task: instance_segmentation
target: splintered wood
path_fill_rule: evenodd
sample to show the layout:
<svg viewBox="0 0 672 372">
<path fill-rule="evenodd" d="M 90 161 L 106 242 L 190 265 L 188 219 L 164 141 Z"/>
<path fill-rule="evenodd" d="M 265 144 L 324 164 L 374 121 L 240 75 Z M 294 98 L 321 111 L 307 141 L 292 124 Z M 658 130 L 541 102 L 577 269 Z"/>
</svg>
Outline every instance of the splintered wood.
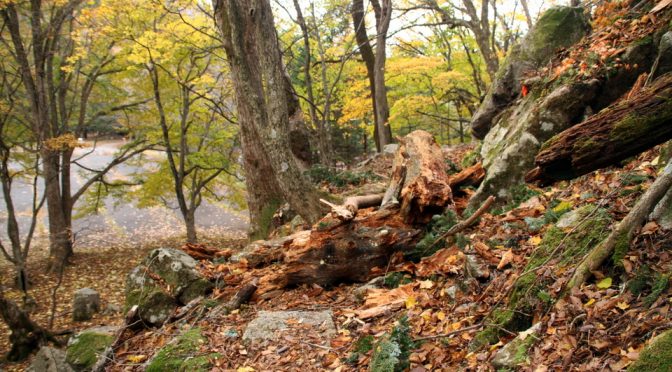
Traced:
<svg viewBox="0 0 672 372">
<path fill-rule="evenodd" d="M 396 156 L 392 179 L 386 195 L 368 195 L 349 198 L 340 206 L 325 202 L 332 207 L 332 211 L 308 231 L 303 231 L 284 238 L 268 241 L 258 241 L 249 245 L 242 254 L 232 257 L 233 261 L 241 262 L 249 268 L 257 268 L 248 274 L 259 279 L 257 293 L 261 295 L 290 286 L 306 284 L 333 285 L 342 282 L 361 282 L 382 274 L 392 255 L 412 248 L 421 237 L 422 229 L 419 225 L 428 222 L 434 214 L 440 214 L 451 202 L 450 178 L 445 171 L 446 166 L 440 148 L 429 133 L 422 131 L 415 131 L 404 138 Z M 470 169 L 457 181 L 476 180 L 480 172 L 478 166 Z M 272 263 L 279 264 L 268 267 Z M 382 202 L 382 207 L 376 208 Z"/>
<path fill-rule="evenodd" d="M 396 200 L 401 204 L 400 212 L 405 222 L 410 224 L 417 223 L 428 223 L 433 215 L 441 213 L 452 200 L 452 194 L 450 186 L 450 179 L 445 170 L 446 165 L 439 146 L 428 132 L 417 130 L 402 139 L 394 160 L 392 178 L 390 184 L 383 200 L 383 206 Z"/>
</svg>

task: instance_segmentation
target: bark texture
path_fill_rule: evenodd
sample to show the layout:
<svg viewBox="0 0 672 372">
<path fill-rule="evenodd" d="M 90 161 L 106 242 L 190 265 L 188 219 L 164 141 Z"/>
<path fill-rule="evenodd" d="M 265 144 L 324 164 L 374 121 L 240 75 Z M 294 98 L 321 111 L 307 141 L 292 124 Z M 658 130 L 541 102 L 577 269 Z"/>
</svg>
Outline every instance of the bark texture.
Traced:
<svg viewBox="0 0 672 372">
<path fill-rule="evenodd" d="M 527 182 L 536 182 L 544 184 L 557 180 L 571 179 L 600 168 L 615 164 L 672 138 L 672 75 L 668 74 L 656 80 L 652 86 L 631 98 L 616 103 L 587 120 L 556 135 L 546 142 L 535 158 L 536 168 L 529 172 L 526 178 Z"/>
<path fill-rule="evenodd" d="M 277 37 L 274 26 L 269 0 L 217 0 L 214 5 L 218 25 L 222 32 L 224 46 L 230 66 L 239 110 L 239 121 L 241 125 L 254 140 L 261 143 L 261 147 L 245 150 L 249 156 L 251 151 L 259 158 L 266 156 L 273 172 L 258 175 L 260 177 L 275 178 L 284 199 L 308 222 L 315 222 L 321 217 L 322 213 L 317 192 L 303 176 L 290 150 L 289 129 L 288 93 L 284 87 L 284 72 Z M 246 174 L 250 175 L 256 169 L 246 169 Z"/>
</svg>

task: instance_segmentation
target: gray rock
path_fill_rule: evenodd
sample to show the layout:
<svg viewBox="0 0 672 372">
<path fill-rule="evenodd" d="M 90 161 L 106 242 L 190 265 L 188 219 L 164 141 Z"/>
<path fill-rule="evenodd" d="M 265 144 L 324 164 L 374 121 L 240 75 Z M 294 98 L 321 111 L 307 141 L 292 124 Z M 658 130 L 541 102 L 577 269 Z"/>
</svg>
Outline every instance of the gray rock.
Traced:
<svg viewBox="0 0 672 372">
<path fill-rule="evenodd" d="M 465 267 L 466 273 L 470 276 L 475 279 L 485 279 L 489 278 L 490 274 L 487 265 L 481 260 L 479 256 L 475 255 L 465 255 Z"/>
<path fill-rule="evenodd" d="M 252 320 L 247 326 L 243 335 L 243 340 L 247 342 L 268 340 L 276 337 L 274 333 L 289 330 L 294 324 L 307 325 L 311 326 L 315 331 L 325 338 L 330 338 L 335 334 L 336 329 L 332 319 L 332 313 L 329 309 L 324 311 L 260 311 L 256 319 Z"/>
<path fill-rule="evenodd" d="M 383 147 L 383 151 L 381 151 L 385 154 L 395 154 L 397 151 L 399 147 L 399 145 L 397 144 L 388 144 Z"/>
<path fill-rule="evenodd" d="M 31 365 L 27 370 L 30 372 L 70 372 L 74 370 L 67 364 L 65 351 L 51 347 L 43 346 L 33 359 Z"/>
<path fill-rule="evenodd" d="M 73 321 L 86 321 L 91 319 L 95 313 L 100 312 L 100 296 L 98 292 L 90 288 L 83 288 L 75 291 L 73 302 Z"/>
<path fill-rule="evenodd" d="M 184 252 L 172 249 L 160 248 L 151 252 L 142 264 L 133 269 L 128 275 L 126 281 L 126 310 L 130 309 L 134 305 L 138 305 L 138 315 L 142 321 L 149 325 L 158 326 L 164 323 L 172 313 L 175 307 L 180 304 L 184 305 L 197 297 L 206 295 L 214 286 L 211 282 L 202 277 L 196 268 L 197 262 Z M 164 285 L 157 282 L 151 276 L 160 277 Z"/>
<path fill-rule="evenodd" d="M 522 88 L 522 81 L 526 74 L 540 67 L 548 62 L 559 48 L 565 48 L 574 44 L 590 31 L 590 25 L 583 9 L 579 7 L 554 7 L 545 12 L 539 20 L 525 37 L 520 44 L 514 46 L 512 50 L 502 64 L 481 105 L 473 117 L 471 125 L 473 134 L 478 138 L 483 139 L 493 125 L 493 119 L 507 107 L 518 95 Z"/>
<path fill-rule="evenodd" d="M 453 300 L 456 300 L 458 291 L 458 288 L 455 286 L 450 286 L 449 288 L 445 289 L 445 293 Z"/>
<path fill-rule="evenodd" d="M 538 333 L 541 329 L 541 323 L 537 323 L 526 331 L 519 333 L 517 337 L 512 340 L 499 350 L 497 352 L 494 356 L 491 362 L 495 368 L 509 369 L 514 370 L 521 364 L 525 363 L 528 358 L 528 349 L 536 342 Z"/>
<path fill-rule="evenodd" d="M 600 82 L 594 79 L 586 82 L 576 82 L 560 86 L 544 97 L 536 99 L 530 94 L 519 103 L 501 114 L 496 124 L 484 139 L 481 150 L 486 176 L 474 196 L 470 199 L 468 208 L 478 208 L 489 195 L 497 196 L 499 201 L 506 202 L 511 201 L 511 192 L 518 185 L 524 184 L 524 176 L 534 165 L 534 159 L 542 144 L 555 134 L 571 126 L 575 117 L 583 112 L 587 101 L 596 97 Z"/>
<path fill-rule="evenodd" d="M 655 72 L 654 77 L 655 78 L 671 71 L 672 71 L 672 31 L 669 31 L 662 35 L 659 46 L 658 59 L 658 66 Z"/>
<path fill-rule="evenodd" d="M 103 311 L 103 314 L 107 315 L 111 315 L 118 314 L 122 312 L 122 308 L 119 304 L 109 303 L 109 305 L 108 303 Z"/>
<path fill-rule="evenodd" d="M 566 213 L 557 221 L 556 226 L 557 227 L 562 229 L 573 228 L 577 226 L 590 214 L 595 211 L 596 206 L 590 205 L 586 205 L 575 209 Z"/>
</svg>

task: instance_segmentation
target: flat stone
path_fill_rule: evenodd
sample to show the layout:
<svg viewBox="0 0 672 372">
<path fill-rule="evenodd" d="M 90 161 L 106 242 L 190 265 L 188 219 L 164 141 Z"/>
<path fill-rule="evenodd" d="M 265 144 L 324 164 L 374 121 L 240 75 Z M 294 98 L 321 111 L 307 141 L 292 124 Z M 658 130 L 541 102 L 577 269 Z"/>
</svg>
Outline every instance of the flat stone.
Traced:
<svg viewBox="0 0 672 372">
<path fill-rule="evenodd" d="M 43 346 L 33 359 L 31 365 L 27 370 L 30 372 L 70 372 L 74 370 L 67 364 L 65 351 L 51 347 Z"/>
<path fill-rule="evenodd" d="M 324 311 L 260 311 L 257 317 L 248 324 L 243 335 L 243 340 L 247 342 L 268 340 L 276 338 L 276 332 L 281 332 L 308 326 L 313 331 L 326 338 L 332 337 L 335 333 L 336 329 L 332 319 L 332 313 L 329 309 Z"/>
<path fill-rule="evenodd" d="M 397 151 L 399 147 L 399 145 L 397 144 L 388 144 L 383 147 L 383 151 L 382 152 L 386 154 L 395 154 Z"/>
<path fill-rule="evenodd" d="M 90 288 L 83 288 L 75 291 L 73 302 L 73 321 L 86 321 L 91 319 L 95 313 L 100 312 L 100 296 L 98 292 Z"/>
</svg>

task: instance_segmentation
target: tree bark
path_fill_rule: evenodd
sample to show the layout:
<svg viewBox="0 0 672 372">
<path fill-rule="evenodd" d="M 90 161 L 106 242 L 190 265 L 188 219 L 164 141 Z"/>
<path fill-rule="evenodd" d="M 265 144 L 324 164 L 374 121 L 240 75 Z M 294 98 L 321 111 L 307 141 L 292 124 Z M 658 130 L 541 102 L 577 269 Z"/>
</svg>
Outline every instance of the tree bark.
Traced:
<svg viewBox="0 0 672 372">
<path fill-rule="evenodd" d="M 616 103 L 587 120 L 558 134 L 545 143 L 535 159 L 536 167 L 526 175 L 526 181 L 544 184 L 557 180 L 567 180 L 619 162 L 672 138 L 672 74 L 668 74 L 656 80 L 651 87 L 642 91 L 633 98 L 624 100 Z"/>
<path fill-rule="evenodd" d="M 374 141 L 376 146 L 377 152 L 382 152 L 378 130 L 378 113 L 376 99 L 376 95 L 375 76 L 374 72 L 375 68 L 375 59 L 373 51 L 369 41 L 369 37 L 366 30 L 365 13 L 363 4 L 363 0 L 353 0 L 351 10 L 351 15 L 353 19 L 353 26 L 355 33 L 356 40 L 358 44 L 360 54 L 365 64 L 367 71 L 367 77 L 369 81 L 370 94 L 371 98 L 374 117 Z M 389 135 L 391 136 L 391 131 Z"/>
<path fill-rule="evenodd" d="M 433 215 L 442 213 L 444 208 L 452 201 L 452 194 L 450 186 L 450 180 L 445 170 L 445 162 L 440 148 L 430 133 L 421 130 L 417 130 L 404 137 L 396 154 L 393 164 L 393 176 L 382 203 L 383 207 L 394 200 L 399 200 L 401 207 L 400 213 L 405 223 L 426 223 L 430 221 Z"/>
<path fill-rule="evenodd" d="M 239 110 L 239 121 L 242 126 L 249 126 L 253 129 L 248 132 L 251 136 L 258 136 L 263 147 L 254 150 L 262 153 L 258 156 L 267 156 L 273 171 L 263 177 L 275 177 L 283 197 L 307 222 L 313 223 L 323 215 L 317 192 L 301 173 L 291 152 L 288 134 L 289 117 L 286 92 L 283 86 L 284 73 L 269 0 L 215 0 L 215 15 L 223 36 L 223 42 L 230 66 Z"/>
<path fill-rule="evenodd" d="M 391 129 L 389 123 L 389 104 L 387 98 L 387 89 L 385 85 L 386 44 L 387 40 L 387 36 L 392 14 L 392 7 L 391 0 L 382 0 L 382 6 L 375 7 L 379 0 L 372 0 L 376 14 L 376 30 L 377 28 L 374 70 L 375 100 L 376 104 L 375 109 L 377 113 L 376 118 L 376 126 L 378 131 L 379 143 L 381 149 L 388 144 L 392 143 L 392 138 Z"/>
</svg>

